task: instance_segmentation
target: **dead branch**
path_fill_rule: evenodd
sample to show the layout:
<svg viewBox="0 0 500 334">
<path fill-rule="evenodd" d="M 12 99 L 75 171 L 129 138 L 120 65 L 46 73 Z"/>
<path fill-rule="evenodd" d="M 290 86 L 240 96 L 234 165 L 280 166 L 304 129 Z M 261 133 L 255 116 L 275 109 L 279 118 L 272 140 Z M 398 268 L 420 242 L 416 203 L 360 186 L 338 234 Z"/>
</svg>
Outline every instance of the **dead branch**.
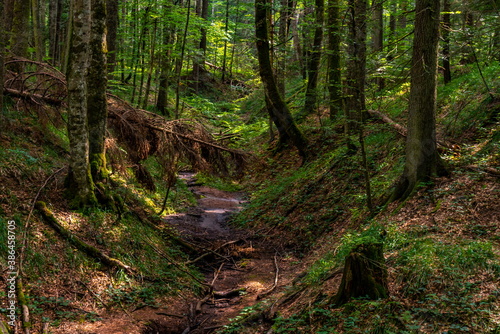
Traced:
<svg viewBox="0 0 500 334">
<path fill-rule="evenodd" d="M 279 275 L 279 268 L 277 260 L 277 256 L 275 254 L 274 258 L 274 262 L 276 270 L 275 273 L 275 279 L 273 284 L 270 289 L 262 293 L 257 296 L 257 300 L 259 300 L 263 298 L 272 292 L 277 287 Z"/>
<path fill-rule="evenodd" d="M 44 202 L 38 201 L 35 205 L 35 207 L 40 213 L 44 221 L 65 239 L 78 249 L 87 255 L 102 262 L 104 264 L 110 267 L 119 268 L 128 273 L 132 273 L 135 271 L 130 266 L 126 265 L 119 260 L 110 257 L 98 249 L 86 243 L 72 233 L 61 225 L 59 223 L 50 210 L 49 210 Z"/>
<path fill-rule="evenodd" d="M 492 167 L 485 167 L 474 165 L 469 165 L 465 167 L 465 168 L 476 171 L 481 171 L 495 176 L 498 177 L 500 176 L 500 170 L 497 169 Z"/>
<path fill-rule="evenodd" d="M 206 249 L 209 251 L 208 252 L 201 255 L 195 259 L 186 262 L 186 265 L 193 264 L 199 261 L 205 257 L 211 254 L 213 254 L 217 256 L 225 259 L 228 260 L 228 258 L 218 253 L 219 250 L 229 245 L 237 243 L 241 241 L 241 239 L 236 240 L 230 241 L 229 241 L 218 247 L 214 250 Z"/>
<path fill-rule="evenodd" d="M 397 123 L 387 116 L 379 111 L 375 110 L 368 110 L 368 113 L 373 116 L 380 119 L 384 122 L 389 125 L 394 129 L 401 135 L 406 138 L 408 131 L 404 126 L 403 126 Z M 453 145 L 451 145 L 441 140 L 437 139 L 436 143 L 440 146 L 450 149 L 453 149 Z"/>
</svg>

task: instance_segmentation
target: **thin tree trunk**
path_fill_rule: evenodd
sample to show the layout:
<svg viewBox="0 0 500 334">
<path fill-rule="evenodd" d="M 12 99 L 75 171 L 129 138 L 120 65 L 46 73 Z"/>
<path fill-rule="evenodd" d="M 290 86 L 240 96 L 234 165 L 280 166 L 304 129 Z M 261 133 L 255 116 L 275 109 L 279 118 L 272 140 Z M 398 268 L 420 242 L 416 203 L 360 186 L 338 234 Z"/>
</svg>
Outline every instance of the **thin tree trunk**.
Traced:
<svg viewBox="0 0 500 334">
<path fill-rule="evenodd" d="M 182 73 L 183 63 L 184 59 L 187 36 L 190 20 L 190 14 L 191 0 L 187 0 L 187 14 L 183 36 L 181 47 L 181 56 L 180 56 L 178 69 L 176 75 L 177 76 L 176 81 L 176 90 L 175 113 L 175 118 L 178 119 L 180 115 L 180 109 L 179 111 L 180 101 L 180 82 Z"/>
<path fill-rule="evenodd" d="M 143 100 L 143 104 L 142 108 L 147 109 L 148 104 L 152 78 L 153 74 L 154 66 L 154 62 L 156 54 L 156 43 L 157 25 L 158 21 L 156 18 L 153 23 L 153 33 L 151 37 L 151 42 L 150 59 L 148 75 L 146 84 L 144 97 Z"/>
<path fill-rule="evenodd" d="M 443 76 L 445 84 L 450 83 L 452 79 L 450 63 L 450 40 L 451 22 L 450 17 L 451 19 L 451 7 L 450 0 L 443 0 L 443 12 L 442 29 L 443 45 L 442 49 L 443 59 Z"/>
<path fill-rule="evenodd" d="M 224 33 L 225 31 L 224 45 L 223 54 L 222 75 L 222 80 L 223 84 L 226 80 L 227 62 L 227 46 L 228 42 L 227 40 L 227 36 L 229 29 L 229 0 L 226 0 L 226 5 L 225 22 Z"/>
<path fill-rule="evenodd" d="M 107 178 L 106 160 L 105 147 L 104 143 L 106 134 L 107 116 L 107 101 L 106 97 L 107 83 L 107 69 L 104 41 L 105 41 L 106 17 L 106 13 L 105 0 L 91 0 L 91 27 L 89 47 L 89 53 L 90 65 L 88 70 L 87 83 L 88 93 L 87 98 L 89 137 L 89 156 L 93 182 L 100 182 Z"/>
<path fill-rule="evenodd" d="M 434 176 L 444 173 L 444 168 L 437 151 L 436 138 L 436 124 L 435 119 L 436 105 L 437 59 L 439 32 L 440 10 L 440 2 L 433 0 L 417 0 L 412 60 L 408 120 L 408 134 L 406 144 L 406 159 L 404 172 L 397 184 L 391 200 L 404 199 L 410 196 L 420 182 L 427 181 Z"/>
<path fill-rule="evenodd" d="M 372 18 L 374 25 L 372 32 L 372 48 L 373 52 L 377 54 L 383 51 L 383 34 L 384 30 L 383 11 L 383 4 L 384 0 L 372 0 Z M 383 76 L 379 73 L 376 79 L 377 81 L 379 91 L 383 90 L 385 86 L 385 81 Z M 378 56 L 377 59 L 377 67 L 380 68 L 380 61 Z"/>
<path fill-rule="evenodd" d="M 63 36 L 61 29 L 62 0 L 51 0 L 49 6 L 49 56 L 54 66 L 59 66 L 61 59 L 61 54 L 60 50 L 61 38 Z"/>
<path fill-rule="evenodd" d="M 89 158 L 89 138 L 87 112 L 87 96 L 86 73 L 88 67 L 87 50 L 89 36 L 90 8 L 87 6 L 89 2 L 85 0 L 73 0 L 73 26 L 71 38 L 67 76 L 68 96 L 68 134 L 70 150 L 70 170 L 67 181 L 67 192 L 71 199 L 71 206 L 76 208 L 96 203 L 95 196 L 93 192 L 94 188 L 90 171 Z"/>
<path fill-rule="evenodd" d="M 321 50 L 323 35 L 324 5 L 324 0 L 315 0 L 315 23 L 313 43 L 312 47 L 309 53 L 307 71 L 308 81 L 305 96 L 305 102 L 301 113 L 301 117 L 304 117 L 317 111 L 317 100 L 318 98 L 317 87 L 319 72 L 319 68 L 321 56 Z"/>
<path fill-rule="evenodd" d="M 260 75 L 263 82 L 266 96 L 266 101 L 271 118 L 278 129 L 281 144 L 287 142 L 291 142 L 298 150 L 302 157 L 306 158 L 307 154 L 307 141 L 296 125 L 287 106 L 278 91 L 271 64 L 269 41 L 268 37 L 267 14 L 268 8 L 266 0 L 255 0 L 255 20 L 258 58 Z"/>
<path fill-rule="evenodd" d="M 340 8 L 339 10 L 340 0 L 329 0 L 328 5 L 328 22 L 327 26 L 328 42 L 328 83 L 329 97 L 330 119 L 334 119 L 341 114 L 343 106 L 342 107 L 341 74 L 341 65 L 340 44 L 341 40 L 340 35 Z"/>
</svg>

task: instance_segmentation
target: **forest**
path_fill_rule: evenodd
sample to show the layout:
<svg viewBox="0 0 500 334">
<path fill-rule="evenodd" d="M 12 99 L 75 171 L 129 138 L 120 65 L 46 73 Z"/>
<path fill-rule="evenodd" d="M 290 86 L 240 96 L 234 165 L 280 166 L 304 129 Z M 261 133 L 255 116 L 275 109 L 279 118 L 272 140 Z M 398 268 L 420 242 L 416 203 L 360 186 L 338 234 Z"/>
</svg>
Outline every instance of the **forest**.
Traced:
<svg viewBox="0 0 500 334">
<path fill-rule="evenodd" d="M 0 334 L 61 334 L 356 333 L 500 333 L 500 0 L 0 0 Z"/>
</svg>

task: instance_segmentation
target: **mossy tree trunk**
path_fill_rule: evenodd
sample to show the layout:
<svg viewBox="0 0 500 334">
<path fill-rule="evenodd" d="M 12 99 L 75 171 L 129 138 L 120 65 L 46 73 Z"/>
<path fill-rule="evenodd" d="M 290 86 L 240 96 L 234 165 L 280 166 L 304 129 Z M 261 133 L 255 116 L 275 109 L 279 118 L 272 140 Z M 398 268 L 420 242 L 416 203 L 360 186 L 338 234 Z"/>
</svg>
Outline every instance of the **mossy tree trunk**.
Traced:
<svg viewBox="0 0 500 334">
<path fill-rule="evenodd" d="M 107 83 L 107 75 L 105 34 L 106 28 L 106 9 L 105 0 L 91 0 L 91 25 L 89 45 L 89 56 L 90 64 L 87 76 L 87 102 L 88 116 L 89 138 L 89 157 L 92 177 L 94 182 L 99 182 L 107 178 L 105 150 L 105 140 L 107 120 L 107 101 L 106 97 Z"/>
<path fill-rule="evenodd" d="M 89 2 L 85 0 L 75 0 L 73 3 L 73 26 L 69 50 L 69 54 L 67 74 L 68 96 L 68 135 L 70 146 L 70 169 L 67 181 L 67 193 L 70 198 L 72 207 L 79 207 L 95 203 L 94 187 L 90 171 L 89 156 L 89 137 L 87 113 L 87 93 L 86 74 L 88 66 L 87 53 L 88 40 L 89 36 L 90 9 L 88 6 Z"/>
<path fill-rule="evenodd" d="M 388 290 L 387 275 L 387 271 L 383 254 L 383 243 L 368 243 L 359 245 L 352 250 L 345 260 L 345 265 L 341 284 L 338 292 L 333 301 L 336 306 L 340 306 L 348 302 L 353 298 L 368 298 L 372 300 L 387 298 L 389 294 Z"/>
<path fill-rule="evenodd" d="M 406 157 L 405 168 L 402 176 L 397 183 L 391 200 L 405 199 L 412 193 L 420 182 L 428 181 L 431 177 L 446 174 L 445 169 L 437 151 L 436 138 L 436 123 L 435 119 L 436 107 L 437 62 L 440 16 L 440 1 L 428 0 L 417 0 L 416 5 L 416 11 L 411 72 L 408 120 L 408 132 L 406 144 Z"/>
<path fill-rule="evenodd" d="M 296 125 L 288 108 L 278 90 L 270 58 L 269 34 L 267 20 L 267 12 L 269 9 L 269 3 L 265 0 L 255 0 L 255 19 L 257 46 L 260 76 L 263 82 L 266 98 L 266 102 L 270 115 L 278 130 L 281 144 L 289 142 L 295 146 L 302 157 L 306 157 L 307 153 L 307 141 Z"/>
</svg>

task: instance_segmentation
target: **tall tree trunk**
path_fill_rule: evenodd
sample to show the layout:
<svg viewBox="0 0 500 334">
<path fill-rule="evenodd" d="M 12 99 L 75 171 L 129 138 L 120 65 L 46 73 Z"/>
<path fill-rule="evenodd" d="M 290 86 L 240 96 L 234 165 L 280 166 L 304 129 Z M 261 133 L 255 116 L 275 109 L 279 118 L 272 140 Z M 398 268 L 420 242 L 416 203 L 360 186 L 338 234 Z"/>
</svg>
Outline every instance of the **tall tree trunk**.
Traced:
<svg viewBox="0 0 500 334">
<path fill-rule="evenodd" d="M 106 0 L 106 24 L 107 32 L 106 36 L 107 50 L 107 62 L 108 70 L 107 68 L 108 75 L 112 75 L 115 70 L 117 59 L 117 35 L 119 23 L 119 5 L 118 0 Z"/>
<path fill-rule="evenodd" d="M 187 0 L 187 10 L 186 19 L 183 36 L 181 44 L 181 53 L 179 61 L 177 68 L 176 79 L 176 90 L 175 113 L 175 119 L 179 118 L 180 114 L 180 109 L 179 111 L 180 103 L 180 84 L 183 65 L 184 60 L 185 50 L 187 40 L 187 36 L 190 20 L 190 14 L 191 0 Z"/>
<path fill-rule="evenodd" d="M 146 110 L 149 102 L 149 98 L 153 73 L 155 63 L 156 51 L 156 44 L 158 19 L 154 19 L 153 24 L 153 33 L 151 36 L 151 41 L 149 66 L 147 80 L 145 90 L 142 108 Z"/>
<path fill-rule="evenodd" d="M 317 87 L 319 72 L 319 68 L 321 56 L 321 50 L 323 35 L 324 5 L 324 0 L 315 0 L 315 16 L 313 45 L 309 53 L 307 71 L 308 79 L 305 96 L 305 102 L 301 113 L 301 117 L 304 117 L 317 111 L 317 99 L 318 95 L 317 91 Z"/>
<path fill-rule="evenodd" d="M 406 159 L 404 172 L 397 184 L 392 199 L 406 199 L 414 190 L 419 183 L 428 180 L 432 177 L 442 173 L 444 169 L 436 148 L 436 126 L 435 122 L 436 102 L 437 64 L 440 14 L 440 1 L 430 0 L 417 0 L 413 45 L 408 120 L 408 132 L 406 144 Z"/>
<path fill-rule="evenodd" d="M 333 119 L 340 115 L 342 111 L 341 70 L 341 64 L 340 45 L 341 41 L 340 34 L 341 23 L 340 18 L 340 0 L 328 0 L 328 21 L 327 25 L 328 43 L 328 83 L 329 97 L 330 119 Z"/>
<path fill-rule="evenodd" d="M 159 112 L 163 115 L 167 117 L 171 116 L 167 108 L 168 92 L 169 81 L 171 69 L 171 48 L 166 47 L 161 53 L 160 58 L 160 72 L 158 94 L 156 102 L 156 107 Z M 168 23 L 164 23 L 165 25 L 163 28 L 163 45 L 166 46 L 170 45 L 173 39 L 173 31 Z M 165 13 L 169 11 L 172 5 L 165 5 L 163 9 Z"/>
<path fill-rule="evenodd" d="M 62 6 L 62 0 L 51 0 L 49 4 L 49 57 L 53 65 L 56 66 L 60 65 L 61 57 L 61 51 L 60 46 L 63 36 L 61 24 Z"/>
<path fill-rule="evenodd" d="M 260 75 L 263 82 L 266 97 L 266 101 L 271 118 L 278 129 L 281 144 L 288 142 L 292 143 L 296 147 L 303 158 L 307 157 L 307 141 L 300 131 L 297 127 L 286 104 L 278 91 L 271 64 L 270 55 L 269 38 L 267 20 L 268 3 L 264 0 L 255 0 L 255 16 L 256 38 Z"/>
<path fill-rule="evenodd" d="M 443 75 L 445 84 L 446 84 L 452 81 L 450 62 L 450 40 L 451 22 L 450 17 L 451 19 L 451 7 L 450 0 L 443 0 L 443 8 L 442 31 L 443 45 L 442 49 L 443 59 Z"/>
<path fill-rule="evenodd" d="M 95 196 L 93 190 L 94 187 L 90 171 L 89 156 L 89 138 L 87 112 L 87 95 L 86 74 L 88 66 L 88 56 L 87 52 L 89 35 L 90 9 L 88 7 L 90 0 L 73 0 L 73 27 L 71 36 L 69 58 L 67 74 L 68 98 L 68 135 L 70 147 L 70 169 L 67 181 L 67 193 L 71 199 L 71 206 L 75 208 L 96 203 Z"/>
<path fill-rule="evenodd" d="M 276 78 L 279 91 L 282 97 L 285 97 L 286 85 L 285 86 L 286 79 L 287 51 L 287 50 L 291 19 L 293 14 L 295 4 L 293 0 L 281 0 L 281 5 L 279 23 L 277 54 Z"/>
<path fill-rule="evenodd" d="M 378 54 L 383 51 L 383 34 L 384 30 L 383 11 L 383 4 L 384 0 L 372 0 L 372 18 L 374 25 L 372 31 L 372 49 L 375 54 Z M 376 79 L 378 86 L 379 91 L 383 90 L 385 86 L 385 81 L 383 77 L 380 72 Z M 380 61 L 378 56 L 377 59 L 377 71 L 380 67 Z"/>
<path fill-rule="evenodd" d="M 107 178 L 105 147 L 104 143 L 106 134 L 107 116 L 107 101 L 106 97 L 107 83 L 107 69 L 105 49 L 106 11 L 105 0 L 91 0 L 91 25 L 89 47 L 89 54 L 90 64 L 87 79 L 87 100 L 89 135 L 89 156 L 92 175 L 94 182 L 99 182 Z"/>
<path fill-rule="evenodd" d="M 227 36 L 229 29 L 229 0 L 226 0 L 225 26 L 224 28 L 225 36 L 224 41 L 223 56 L 222 73 L 222 77 L 221 79 L 223 83 L 226 81 L 227 61 L 227 49 L 228 41 Z"/>
<path fill-rule="evenodd" d="M 14 2 L 12 27 L 11 34 L 10 48 L 13 54 L 20 57 L 28 58 L 29 34 L 29 29 L 26 28 L 29 27 L 29 16 L 30 0 L 19 0 Z"/>
<path fill-rule="evenodd" d="M 298 66 L 302 74 L 302 70 L 304 67 L 304 62 L 302 46 L 299 29 L 299 22 L 301 19 L 301 14 L 302 10 L 296 10 L 296 12 L 294 16 L 294 18 L 291 23 L 291 28 L 293 37 L 294 55 L 295 62 L 298 63 Z"/>
<path fill-rule="evenodd" d="M 43 34 L 42 23 L 41 21 L 43 17 L 41 14 L 42 7 L 45 4 L 40 4 L 39 0 L 31 0 L 32 25 L 33 37 L 35 49 L 35 57 L 37 61 L 42 61 L 45 54 L 43 39 Z"/>
<path fill-rule="evenodd" d="M 198 0 L 197 5 L 197 14 L 204 22 L 200 28 L 200 32 L 199 53 L 195 58 L 193 62 L 193 73 L 195 88 L 195 92 L 198 93 L 202 73 L 205 72 L 205 65 L 207 46 L 207 34 L 206 21 L 208 17 L 208 10 L 209 0 Z"/>
<path fill-rule="evenodd" d="M 346 133 L 350 133 L 358 128 L 357 127 L 366 117 L 365 93 L 366 65 L 366 24 L 367 0 L 349 0 L 348 5 L 349 30 L 348 35 L 348 56 L 346 69 L 345 106 L 345 113 L 347 118 L 346 127 Z"/>
</svg>

